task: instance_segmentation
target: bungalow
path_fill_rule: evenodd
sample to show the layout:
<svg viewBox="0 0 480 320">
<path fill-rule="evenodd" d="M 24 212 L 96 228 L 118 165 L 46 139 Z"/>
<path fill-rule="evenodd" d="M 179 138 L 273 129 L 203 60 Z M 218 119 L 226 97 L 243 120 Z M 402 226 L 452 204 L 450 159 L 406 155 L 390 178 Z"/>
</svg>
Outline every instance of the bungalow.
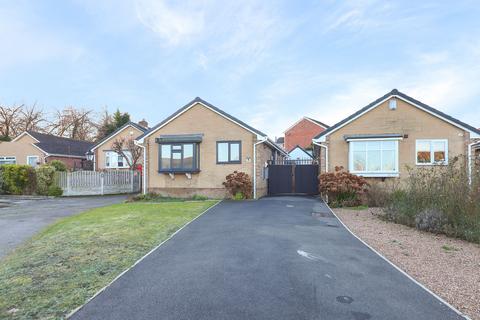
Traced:
<svg viewBox="0 0 480 320">
<path fill-rule="evenodd" d="M 137 144 L 144 148 L 144 192 L 155 192 L 168 196 L 189 196 L 197 194 L 218 198 L 226 197 L 226 191 L 223 183 L 227 175 L 235 171 L 248 173 L 252 179 L 254 198 L 261 197 L 267 193 L 267 161 L 286 156 L 285 151 L 268 138 L 265 134 L 207 102 L 197 97 L 161 122 L 147 131 L 136 139 Z"/>
<path fill-rule="evenodd" d="M 114 132 L 95 143 L 89 150 L 89 155 L 93 156 L 94 169 L 95 171 L 108 170 L 129 169 L 130 167 L 124 157 L 113 150 L 114 141 L 125 140 L 123 154 L 131 159 L 131 154 L 127 147 L 128 140 L 133 140 L 145 133 L 148 129 L 148 122 L 143 121 L 138 124 L 133 122 L 129 122 L 116 130 Z M 143 161 L 143 155 L 139 160 L 140 165 Z"/>
<path fill-rule="evenodd" d="M 456 156 L 464 156 L 471 155 L 473 145 L 480 137 L 480 130 L 456 119 L 399 91 L 394 89 L 318 135 L 313 139 L 321 164 L 321 172 L 332 171 L 335 166 L 342 166 L 350 172 L 364 177 L 385 179 L 390 178 L 405 178 L 407 173 L 406 167 L 421 167 L 448 164 L 449 160 Z"/>
<path fill-rule="evenodd" d="M 71 139 L 32 131 L 25 131 L 10 142 L 0 142 L 0 164 L 27 164 L 35 167 L 42 164 L 47 163 L 53 160 L 60 160 L 66 164 L 69 169 L 73 169 L 78 168 L 82 169 L 86 167 L 86 153 L 92 145 L 92 142 Z"/>
<path fill-rule="evenodd" d="M 312 149 L 312 138 L 313 138 L 322 132 L 326 130 L 329 126 L 317 120 L 307 117 L 303 117 L 285 130 L 284 135 L 284 149 L 290 152 L 296 147 L 299 146 L 304 149 Z"/>
</svg>

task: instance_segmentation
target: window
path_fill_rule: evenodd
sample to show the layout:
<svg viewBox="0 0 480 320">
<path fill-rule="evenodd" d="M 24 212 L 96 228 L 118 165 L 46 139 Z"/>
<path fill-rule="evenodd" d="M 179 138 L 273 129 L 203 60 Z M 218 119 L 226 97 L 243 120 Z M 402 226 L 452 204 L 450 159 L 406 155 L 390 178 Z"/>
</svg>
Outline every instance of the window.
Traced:
<svg viewBox="0 0 480 320">
<path fill-rule="evenodd" d="M 431 140 L 416 140 L 416 165 L 429 165 L 448 164 L 448 140 L 444 139 L 435 139 Z"/>
<path fill-rule="evenodd" d="M 33 167 L 37 167 L 39 163 L 39 157 L 37 156 L 27 156 L 27 164 Z"/>
<path fill-rule="evenodd" d="M 159 153 L 159 172 L 195 172 L 199 170 L 199 166 L 198 163 L 199 159 L 198 154 L 198 143 L 184 143 L 182 144 L 160 144 Z"/>
<path fill-rule="evenodd" d="M 106 151 L 105 154 L 105 167 L 108 168 L 129 168 L 128 162 L 126 158 L 123 156 L 119 154 L 114 151 Z M 131 156 L 130 151 L 123 151 L 123 152 L 131 161 Z"/>
<path fill-rule="evenodd" d="M 370 140 L 368 141 L 349 141 L 349 149 L 350 155 L 349 166 L 349 172 L 364 176 L 379 177 L 398 176 L 398 140 Z"/>
<path fill-rule="evenodd" d="M 16 164 L 16 157 L 14 156 L 0 156 L 0 165 L 7 164 Z"/>
<path fill-rule="evenodd" d="M 238 164 L 241 163 L 241 141 L 218 141 L 217 144 L 217 163 L 222 164 L 234 163 Z"/>
</svg>

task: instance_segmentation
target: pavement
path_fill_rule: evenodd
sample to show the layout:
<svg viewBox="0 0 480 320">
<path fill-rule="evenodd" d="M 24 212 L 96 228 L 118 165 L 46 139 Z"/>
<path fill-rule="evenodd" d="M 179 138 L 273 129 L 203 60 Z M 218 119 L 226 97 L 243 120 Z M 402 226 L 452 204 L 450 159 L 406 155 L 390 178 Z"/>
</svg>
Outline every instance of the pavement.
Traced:
<svg viewBox="0 0 480 320">
<path fill-rule="evenodd" d="M 76 214 L 89 209 L 119 203 L 126 199 L 127 195 L 116 195 L 112 196 L 74 197 L 55 198 L 41 197 L 7 196 L 0 196 L 0 259 L 17 246 L 34 235 L 42 229 L 60 218 Z"/>
<path fill-rule="evenodd" d="M 289 197 L 276 197 L 253 201 L 223 201 L 186 227 L 119 278 L 72 316 L 71 319 L 232 319 L 352 319 L 356 320 L 379 319 L 429 319 L 434 320 L 463 319 L 452 310 L 381 258 L 348 232 L 321 201 L 313 198 Z"/>
</svg>

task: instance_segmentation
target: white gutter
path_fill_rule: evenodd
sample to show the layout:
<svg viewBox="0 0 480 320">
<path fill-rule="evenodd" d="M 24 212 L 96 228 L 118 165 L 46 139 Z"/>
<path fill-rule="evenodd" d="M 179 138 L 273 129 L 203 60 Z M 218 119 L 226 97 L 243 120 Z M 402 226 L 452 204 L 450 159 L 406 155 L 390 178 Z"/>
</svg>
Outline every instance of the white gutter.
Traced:
<svg viewBox="0 0 480 320">
<path fill-rule="evenodd" d="M 468 144 L 467 148 L 469 149 L 467 150 L 468 156 L 468 175 L 469 183 L 471 186 L 472 182 L 472 165 L 473 167 L 472 158 L 472 148 L 475 144 L 479 143 L 477 142 L 479 141 Z"/>
<path fill-rule="evenodd" d="M 257 199 L 256 180 L 256 146 L 267 141 L 268 139 L 268 137 L 263 137 L 263 140 L 257 141 L 259 142 L 254 143 L 253 148 L 253 198 L 256 199 Z"/>
<path fill-rule="evenodd" d="M 143 177 L 143 185 L 142 190 L 143 188 L 143 194 L 147 194 L 147 188 L 146 190 L 147 182 L 147 166 L 146 151 L 146 147 L 141 143 L 136 140 L 134 140 L 134 144 L 142 148 L 143 150 L 143 169 L 142 173 Z M 144 141 L 143 138 L 142 141 Z"/>
<path fill-rule="evenodd" d="M 326 172 L 328 172 L 328 170 L 329 166 L 328 168 L 329 163 L 328 156 L 328 146 L 323 145 L 318 143 L 314 140 L 312 140 L 312 142 L 313 144 L 318 146 L 321 147 L 325 148 L 325 158 Z"/>
</svg>

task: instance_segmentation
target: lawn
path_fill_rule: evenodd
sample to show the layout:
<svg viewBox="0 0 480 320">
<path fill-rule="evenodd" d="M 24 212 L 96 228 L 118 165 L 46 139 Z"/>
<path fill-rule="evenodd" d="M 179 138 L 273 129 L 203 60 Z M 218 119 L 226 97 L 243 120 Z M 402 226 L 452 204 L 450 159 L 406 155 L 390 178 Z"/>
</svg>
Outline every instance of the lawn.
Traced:
<svg viewBox="0 0 480 320">
<path fill-rule="evenodd" d="M 185 224 L 216 203 L 216 201 L 199 201 L 195 202 L 142 203 L 126 203 L 90 210 L 80 214 L 63 219 L 51 225 L 0 261 L 0 319 L 60 319 L 84 302 L 150 250 Z"/>
</svg>

